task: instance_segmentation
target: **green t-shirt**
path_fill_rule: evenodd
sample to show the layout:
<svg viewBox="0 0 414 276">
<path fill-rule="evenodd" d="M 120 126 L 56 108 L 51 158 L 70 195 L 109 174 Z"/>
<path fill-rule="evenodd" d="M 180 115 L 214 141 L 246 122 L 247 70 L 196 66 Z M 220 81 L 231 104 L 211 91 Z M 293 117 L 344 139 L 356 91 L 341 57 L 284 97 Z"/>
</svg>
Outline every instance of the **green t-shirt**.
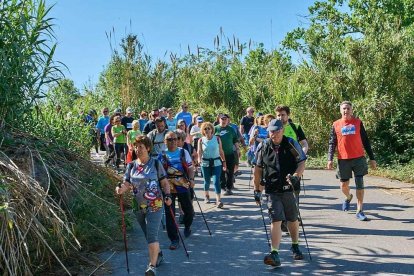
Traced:
<svg viewBox="0 0 414 276">
<path fill-rule="evenodd" d="M 297 136 L 295 132 L 290 124 L 288 124 L 284 126 L 284 136 L 290 137 L 291 138 L 295 140 L 295 141 L 299 140 L 297 138 Z"/>
<path fill-rule="evenodd" d="M 114 143 L 122 144 L 123 142 L 125 145 L 126 141 L 126 135 L 124 134 L 122 134 L 117 137 L 116 138 L 114 134 Z M 125 130 L 125 126 L 122 125 L 118 126 L 116 126 L 116 125 L 112 127 L 112 133 L 115 134 L 122 133 L 123 130 Z"/>
<path fill-rule="evenodd" d="M 234 129 L 229 125 L 223 128 L 218 125 L 216 126 L 215 127 L 215 135 L 220 137 L 224 154 L 227 155 L 233 154 L 233 146 L 237 141 L 238 143 L 238 136 Z"/>
<path fill-rule="evenodd" d="M 134 142 L 136 137 L 139 135 L 141 135 L 141 131 L 139 130 L 131 130 L 127 133 L 130 143 L 133 143 Z"/>
</svg>

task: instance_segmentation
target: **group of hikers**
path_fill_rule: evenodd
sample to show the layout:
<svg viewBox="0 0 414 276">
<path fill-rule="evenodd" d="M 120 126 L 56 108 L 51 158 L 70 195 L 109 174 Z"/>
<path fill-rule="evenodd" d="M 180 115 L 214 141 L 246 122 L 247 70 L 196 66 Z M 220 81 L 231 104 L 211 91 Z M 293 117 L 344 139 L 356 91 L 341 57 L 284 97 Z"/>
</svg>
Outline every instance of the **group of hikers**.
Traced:
<svg viewBox="0 0 414 276">
<path fill-rule="evenodd" d="M 289 106 L 280 105 L 275 108 L 275 114 L 255 113 L 254 107 L 248 107 L 239 125 L 230 122 L 230 115 L 223 113 L 218 114 L 215 122 L 207 122 L 198 114 L 191 114 L 188 110 L 188 105 L 184 102 L 175 116 L 172 108 L 153 109 L 149 115 L 141 111 L 139 119 L 134 119 L 132 108 L 127 108 L 123 116 L 119 108 L 109 117 L 109 108 L 104 108 L 96 126 L 102 147 L 106 150 L 105 164 L 118 169 L 122 164 L 125 172 L 123 184 L 116 188 L 117 195 L 132 191 L 134 198 L 134 212 L 148 242 L 150 262 L 144 275 L 156 275 L 156 267 L 160 265 L 163 259 L 158 240 L 158 234 L 165 213 L 166 228 L 170 243 L 169 250 L 179 249 L 181 236 L 175 217 L 177 199 L 179 212 L 179 223 L 184 224 L 184 235 L 187 239 L 192 234 L 194 187 L 194 179 L 199 170 L 204 183 L 204 203 L 209 204 L 214 203 L 218 209 L 224 207 L 222 196 L 232 196 L 241 154 L 240 148 L 246 147 L 247 162 L 253 168 L 254 200 L 259 205 L 266 204 L 270 220 L 271 251 L 264 257 L 264 263 L 271 266 L 280 266 L 279 247 L 283 230 L 289 232 L 292 242 L 291 249 L 294 261 L 303 259 L 303 255 L 299 247 L 299 227 L 300 223 L 299 202 L 300 183 L 304 170 L 309 146 L 305 135 L 300 125 L 291 122 Z M 368 220 L 363 211 L 363 202 L 364 190 L 363 177 L 368 171 L 364 150 L 368 153 L 372 168 L 376 167 L 375 159 L 362 122 L 353 115 L 351 102 L 345 101 L 340 104 L 341 118 L 333 123 L 330 137 L 327 169 L 333 169 L 333 154 L 338 150 L 338 170 L 337 175 L 345 198 L 341 209 L 348 212 L 353 196 L 350 192 L 349 182 L 353 171 L 355 178 L 357 202 L 356 218 L 362 221 Z M 210 185 L 213 181 L 215 200 L 210 197 Z"/>
</svg>

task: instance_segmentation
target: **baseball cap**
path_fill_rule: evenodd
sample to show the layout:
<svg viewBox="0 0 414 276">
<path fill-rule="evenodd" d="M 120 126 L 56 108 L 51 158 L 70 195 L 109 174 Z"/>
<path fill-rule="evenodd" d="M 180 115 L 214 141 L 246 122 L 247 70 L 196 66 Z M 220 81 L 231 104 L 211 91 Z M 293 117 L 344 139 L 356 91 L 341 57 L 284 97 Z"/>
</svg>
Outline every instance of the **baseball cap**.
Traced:
<svg viewBox="0 0 414 276">
<path fill-rule="evenodd" d="M 267 128 L 267 131 L 277 131 L 283 128 L 283 122 L 279 119 L 275 119 L 271 120 Z"/>
<path fill-rule="evenodd" d="M 129 106 L 126 110 L 126 113 L 133 113 L 133 109 L 130 107 Z"/>
<path fill-rule="evenodd" d="M 200 116 L 198 116 L 196 120 L 198 121 L 196 122 L 203 122 L 204 121 L 202 117 Z"/>
<path fill-rule="evenodd" d="M 121 113 L 121 108 L 116 108 L 114 111 L 114 113 Z"/>
<path fill-rule="evenodd" d="M 220 113 L 219 118 L 230 118 L 228 114 L 221 114 Z"/>
</svg>

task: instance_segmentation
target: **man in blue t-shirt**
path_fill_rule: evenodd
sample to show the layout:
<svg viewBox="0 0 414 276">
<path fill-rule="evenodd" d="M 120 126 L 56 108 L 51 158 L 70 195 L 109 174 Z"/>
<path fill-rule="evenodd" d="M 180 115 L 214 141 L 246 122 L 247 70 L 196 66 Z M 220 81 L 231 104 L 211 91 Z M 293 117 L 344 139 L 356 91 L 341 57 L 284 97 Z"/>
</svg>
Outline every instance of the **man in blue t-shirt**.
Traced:
<svg viewBox="0 0 414 276">
<path fill-rule="evenodd" d="M 106 143 L 105 142 L 105 126 L 109 124 L 109 119 L 110 119 L 109 115 L 109 111 L 108 107 L 106 107 L 102 109 L 102 116 L 100 116 L 96 125 L 96 128 L 98 132 L 98 136 L 100 140 L 99 139 L 100 145 L 100 150 L 103 151 L 107 151 Z"/>
<path fill-rule="evenodd" d="M 188 113 L 188 105 L 185 103 L 183 103 L 181 107 L 182 108 L 181 111 L 176 114 L 175 118 L 178 122 L 181 118 L 182 119 L 186 122 L 187 127 L 188 126 L 192 123 L 192 115 L 189 111 Z"/>
</svg>

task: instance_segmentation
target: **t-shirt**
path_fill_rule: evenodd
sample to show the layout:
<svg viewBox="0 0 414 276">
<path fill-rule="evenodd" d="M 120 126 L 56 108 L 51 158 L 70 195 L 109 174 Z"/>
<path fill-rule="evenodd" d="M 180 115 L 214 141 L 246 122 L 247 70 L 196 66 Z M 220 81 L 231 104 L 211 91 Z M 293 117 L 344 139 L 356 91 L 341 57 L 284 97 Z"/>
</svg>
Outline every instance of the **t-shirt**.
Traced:
<svg viewBox="0 0 414 276">
<path fill-rule="evenodd" d="M 201 138 L 202 136 L 200 127 L 198 125 L 194 125 L 191 129 L 190 134 L 191 136 L 192 134 L 193 138 Z"/>
<path fill-rule="evenodd" d="M 129 140 L 131 144 L 135 141 L 135 138 L 139 135 L 141 135 L 141 131 L 139 130 L 130 130 L 127 134 Z"/>
<path fill-rule="evenodd" d="M 202 137 L 201 140 L 201 146 L 203 151 L 202 160 L 201 166 L 206 167 L 210 167 L 210 161 L 207 159 L 213 159 L 213 163 L 214 167 L 223 165 L 220 159 L 219 146 L 219 144 L 217 136 L 213 136 L 209 141 L 207 137 Z"/>
<path fill-rule="evenodd" d="M 105 126 L 110 123 L 109 122 L 110 117 L 108 116 L 101 116 L 101 118 L 100 116 L 96 125 L 96 128 L 99 129 L 100 133 L 100 134 L 104 134 L 105 132 Z"/>
<path fill-rule="evenodd" d="M 126 142 L 126 135 L 124 133 L 121 132 L 125 130 L 125 127 L 122 125 L 116 126 L 116 125 L 112 127 L 112 133 L 115 134 L 122 133 L 122 134 L 117 137 L 114 136 L 114 143 L 119 144 L 125 144 Z"/>
<path fill-rule="evenodd" d="M 299 124 L 295 124 L 295 125 L 297 132 L 295 132 L 290 122 L 288 124 L 284 126 L 284 135 L 298 141 L 306 140 L 306 137 L 300 125 Z"/>
<path fill-rule="evenodd" d="M 112 124 L 108 123 L 104 128 L 104 131 L 107 136 L 108 138 L 110 138 L 105 140 L 106 144 L 107 145 L 109 146 L 113 141 L 112 128 Z"/>
<path fill-rule="evenodd" d="M 124 125 L 125 129 L 128 131 L 133 129 L 132 124 L 132 123 L 134 119 L 133 117 L 129 117 L 125 116 L 126 117 L 122 117 L 121 122 L 122 125 Z"/>
<path fill-rule="evenodd" d="M 251 128 L 254 124 L 254 117 L 251 117 L 246 116 L 242 117 L 242 118 L 240 122 L 240 125 L 242 125 L 244 130 L 244 134 L 248 134 Z"/>
<path fill-rule="evenodd" d="M 185 169 L 182 162 L 182 155 L 184 152 L 184 158 L 187 168 L 192 166 L 192 160 L 190 155 L 187 150 L 178 147 L 175 151 L 171 152 L 168 149 L 159 154 L 158 158 L 162 163 L 167 172 L 168 178 L 170 182 L 173 186 L 171 192 L 172 193 L 182 193 L 188 191 L 188 182 L 186 179 L 186 174 Z"/>
<path fill-rule="evenodd" d="M 138 209 L 153 212 L 157 211 L 161 209 L 163 205 L 162 195 L 162 191 L 160 185 L 160 181 L 166 177 L 166 173 L 163 167 L 159 161 L 151 157 L 146 164 L 139 164 L 137 160 L 128 164 L 124 177 L 124 180 L 132 184 L 133 188 L 133 194 L 138 206 Z"/>
<path fill-rule="evenodd" d="M 155 130 L 154 130 L 147 134 L 147 137 L 149 137 L 153 145 L 151 156 L 158 156 L 158 154 L 165 150 L 166 150 L 166 145 L 164 141 L 165 135 L 170 131 L 166 130 L 165 130 L 161 133 L 160 134 L 156 128 Z"/>
<path fill-rule="evenodd" d="M 215 134 L 216 136 L 220 136 L 222 144 L 223 151 L 225 155 L 228 155 L 233 154 L 233 145 L 238 142 L 238 136 L 237 134 L 231 126 L 227 125 L 226 127 L 221 127 L 220 125 L 216 125 L 218 126 L 215 126 Z"/>
<path fill-rule="evenodd" d="M 140 119 L 138 120 L 139 122 L 139 128 L 142 133 L 144 129 L 144 127 L 148 121 L 148 119 Z"/>
<path fill-rule="evenodd" d="M 177 121 L 181 119 L 183 119 L 186 123 L 187 127 L 188 126 L 192 123 L 192 114 L 189 112 L 182 112 L 184 111 L 177 113 L 175 117 L 175 118 Z"/>
<path fill-rule="evenodd" d="M 166 118 L 166 124 L 169 130 L 175 130 L 177 127 L 177 119 L 174 118 L 170 119 Z"/>
</svg>

